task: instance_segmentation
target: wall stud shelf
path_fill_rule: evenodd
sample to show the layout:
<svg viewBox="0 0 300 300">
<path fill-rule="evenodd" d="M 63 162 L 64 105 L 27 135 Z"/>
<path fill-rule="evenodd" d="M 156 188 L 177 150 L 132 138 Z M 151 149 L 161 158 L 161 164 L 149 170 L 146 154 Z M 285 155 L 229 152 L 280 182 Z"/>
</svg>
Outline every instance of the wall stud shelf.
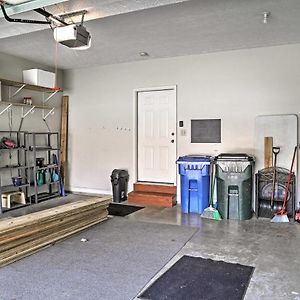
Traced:
<svg viewBox="0 0 300 300">
<path fill-rule="evenodd" d="M 50 132 L 50 130 L 46 122 L 46 120 L 50 115 L 54 113 L 55 108 L 47 105 L 51 98 L 52 98 L 58 93 L 63 91 L 60 89 L 53 89 L 46 87 L 38 86 L 16 81 L 9 80 L 0 78 L 1 86 L 7 86 L 9 90 L 7 100 L 2 99 L 0 102 L 0 116 L 7 111 L 16 107 L 21 107 L 21 120 L 19 126 L 19 131 L 22 129 L 23 120 L 37 109 L 42 110 L 42 118 L 46 125 Z M 32 105 L 20 103 L 11 101 L 24 90 L 28 90 L 42 93 L 41 105 L 32 104 Z M 17 89 L 12 93 L 12 88 Z"/>
</svg>

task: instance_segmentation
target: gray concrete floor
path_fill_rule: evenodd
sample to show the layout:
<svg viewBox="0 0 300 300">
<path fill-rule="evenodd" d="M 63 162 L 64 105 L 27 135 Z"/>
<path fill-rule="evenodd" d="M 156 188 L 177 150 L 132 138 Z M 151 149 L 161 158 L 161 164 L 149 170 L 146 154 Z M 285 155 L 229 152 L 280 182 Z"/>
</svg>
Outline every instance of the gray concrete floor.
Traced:
<svg viewBox="0 0 300 300">
<path fill-rule="evenodd" d="M 179 233 L 181 228 L 186 227 L 193 229 L 193 234 L 189 234 L 186 240 L 182 242 L 182 247 L 178 247 L 177 253 L 172 252 L 171 259 L 154 274 L 150 272 L 146 286 L 135 287 L 137 294 L 143 290 L 164 272 L 183 255 L 197 256 L 234 263 L 238 263 L 256 267 L 245 297 L 246 300 L 255 299 L 287 299 L 300 300 L 300 223 L 272 223 L 265 219 L 258 220 L 254 218 L 248 221 L 241 221 L 227 220 L 217 221 L 202 219 L 198 214 L 181 214 L 179 205 L 173 208 L 160 208 L 148 207 L 123 218 L 123 222 L 133 224 L 137 224 L 151 223 L 160 224 L 163 229 L 163 224 L 176 225 Z M 134 280 L 134 275 L 130 274 L 122 279 L 129 284 Z M 83 197 L 71 195 L 65 198 L 64 201 L 73 201 Z M 101 288 L 110 287 L 111 283 L 102 282 Z M 46 208 L 49 204 L 41 203 L 39 210 Z M 101 258 L 101 246 L 97 255 Z M 111 270 L 112 275 L 120 270 Z M 129 249 L 135 245 L 128 244 Z M 115 230 L 119 223 L 115 223 Z M 108 221 L 105 226 L 110 226 Z M 124 223 L 119 224 L 124 228 Z"/>
<path fill-rule="evenodd" d="M 197 231 L 186 244 L 172 259 L 148 284 L 146 288 L 179 259 L 184 255 L 188 255 L 241 264 L 256 267 L 245 297 L 246 300 L 255 299 L 287 299 L 300 300 L 300 224 L 296 223 L 272 223 L 267 219 L 257 219 L 254 217 L 250 220 L 246 221 L 226 220 L 218 221 L 203 219 L 197 214 L 182 214 L 179 206 L 172 208 L 159 208 L 149 207 L 126 217 L 131 220 L 149 222 L 170 224 L 182 226 L 197 227 Z"/>
</svg>

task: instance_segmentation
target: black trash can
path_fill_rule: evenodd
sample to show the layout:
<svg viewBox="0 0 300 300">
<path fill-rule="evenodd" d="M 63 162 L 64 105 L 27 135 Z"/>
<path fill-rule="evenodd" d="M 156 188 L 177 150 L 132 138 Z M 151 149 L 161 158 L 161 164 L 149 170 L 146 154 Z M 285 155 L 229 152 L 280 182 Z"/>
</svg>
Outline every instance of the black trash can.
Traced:
<svg viewBox="0 0 300 300">
<path fill-rule="evenodd" d="M 127 170 L 119 169 L 115 169 L 112 171 L 111 178 L 112 187 L 113 195 L 113 202 L 119 203 L 127 200 L 127 195 L 128 185 L 129 175 Z"/>
<path fill-rule="evenodd" d="M 218 209 L 223 219 L 233 219 L 246 220 L 251 218 L 252 214 L 252 184 L 253 180 L 254 158 L 246 154 L 221 154 L 215 158 L 217 186 L 217 193 Z"/>
</svg>

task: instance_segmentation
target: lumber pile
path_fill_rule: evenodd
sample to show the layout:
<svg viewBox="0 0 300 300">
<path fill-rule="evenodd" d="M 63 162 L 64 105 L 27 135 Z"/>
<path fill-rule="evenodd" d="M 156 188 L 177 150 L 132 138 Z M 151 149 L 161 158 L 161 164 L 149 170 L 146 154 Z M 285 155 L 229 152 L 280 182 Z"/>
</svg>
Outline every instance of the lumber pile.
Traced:
<svg viewBox="0 0 300 300">
<path fill-rule="evenodd" d="M 107 219 L 108 214 L 107 207 L 111 201 L 111 197 L 104 197 L 102 198 L 89 198 L 60 206 L 20 217 L 4 219 L 0 222 L 0 266 L 4 266 L 29 255 L 41 249 L 84 229 L 101 222 Z"/>
</svg>

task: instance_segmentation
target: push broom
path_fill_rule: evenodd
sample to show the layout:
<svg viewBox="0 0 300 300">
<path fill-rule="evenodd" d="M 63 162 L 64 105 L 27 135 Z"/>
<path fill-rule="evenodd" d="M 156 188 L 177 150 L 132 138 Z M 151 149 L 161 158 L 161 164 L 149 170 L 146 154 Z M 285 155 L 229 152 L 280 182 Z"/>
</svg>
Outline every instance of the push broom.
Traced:
<svg viewBox="0 0 300 300">
<path fill-rule="evenodd" d="M 220 220 L 222 219 L 220 214 L 217 209 L 214 208 L 213 205 L 214 190 L 215 190 L 216 177 L 215 174 L 214 174 L 213 179 L 211 191 L 209 207 L 204 210 L 201 216 L 203 218 L 216 220 Z M 213 172 L 212 170 L 212 173 L 215 173 Z"/>
<path fill-rule="evenodd" d="M 271 222 L 280 223 L 285 222 L 289 222 L 286 209 L 286 204 L 288 197 L 289 193 L 289 189 L 291 182 L 293 174 L 293 169 L 297 151 L 297 145 L 294 150 L 294 152 L 291 166 L 289 174 L 287 183 L 285 189 L 285 194 L 283 204 L 281 210 L 279 210 L 272 219 Z"/>
</svg>

